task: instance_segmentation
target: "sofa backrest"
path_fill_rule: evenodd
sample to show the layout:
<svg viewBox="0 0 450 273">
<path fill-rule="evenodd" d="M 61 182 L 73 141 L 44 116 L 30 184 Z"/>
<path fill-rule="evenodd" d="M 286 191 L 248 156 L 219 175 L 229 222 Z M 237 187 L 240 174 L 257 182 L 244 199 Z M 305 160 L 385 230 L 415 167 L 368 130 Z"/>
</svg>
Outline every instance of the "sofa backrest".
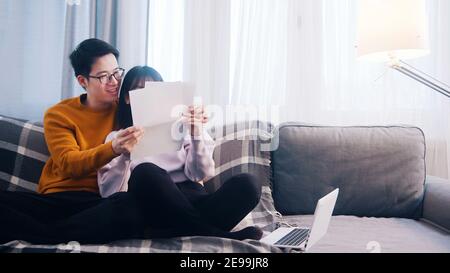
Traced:
<svg viewBox="0 0 450 273">
<path fill-rule="evenodd" d="M 36 191 L 41 173 L 49 154 L 45 140 L 42 123 L 34 123 L 18 119 L 0 116 L 0 190 L 21 191 Z M 270 158 L 270 152 L 262 152 L 260 148 L 260 134 L 272 131 L 272 125 L 268 123 L 257 121 L 246 122 L 214 127 L 209 130 L 211 135 L 216 141 L 216 145 L 213 156 L 216 164 L 216 176 L 204 183 L 208 192 L 214 192 L 229 178 L 240 173 L 251 173 L 259 177 L 263 186 L 270 186 L 271 177 Z"/>
<path fill-rule="evenodd" d="M 396 217 L 415 218 L 420 217 L 424 190 L 425 172 L 425 140 L 423 132 L 419 128 L 406 126 L 372 127 L 341 127 L 309 126 L 296 123 L 286 123 L 280 125 L 277 131 L 279 143 L 278 149 L 272 152 L 273 192 L 276 209 L 283 214 L 313 214 L 318 199 L 335 189 L 340 188 L 339 196 L 335 207 L 334 214 L 374 217 Z"/>
</svg>

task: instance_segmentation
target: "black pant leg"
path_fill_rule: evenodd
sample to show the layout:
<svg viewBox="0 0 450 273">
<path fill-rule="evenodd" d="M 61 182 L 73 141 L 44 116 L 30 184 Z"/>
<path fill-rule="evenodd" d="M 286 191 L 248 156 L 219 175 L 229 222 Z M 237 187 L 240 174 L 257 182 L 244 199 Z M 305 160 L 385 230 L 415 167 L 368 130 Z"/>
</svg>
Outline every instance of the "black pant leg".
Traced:
<svg viewBox="0 0 450 273">
<path fill-rule="evenodd" d="M 224 230 L 230 230 L 236 226 L 243 218 L 255 208 L 259 201 L 261 196 L 261 184 L 255 176 L 246 173 L 234 176 L 225 182 L 216 192 L 211 194 L 207 197 L 200 200 L 196 203 L 196 208 L 200 210 L 203 215 L 208 219 L 210 223 Z"/>
<path fill-rule="evenodd" d="M 34 218 L 21 212 L 6 206 L 0 203 L 0 215 L 1 219 L 0 234 L 0 244 L 4 244 L 16 240 L 20 240 L 27 241 L 32 243 L 41 244 L 52 244 L 58 241 L 54 234 L 50 233 L 46 225 L 38 221 Z"/>
<path fill-rule="evenodd" d="M 95 206 L 101 200 L 101 196 L 95 193 L 89 192 L 74 191 L 53 193 L 49 194 L 42 194 L 26 192 L 22 192 L 0 191 L 0 204 L 7 207 L 36 219 L 38 221 L 44 223 L 64 218 L 91 207 Z"/>
<path fill-rule="evenodd" d="M 187 181 L 176 183 L 176 184 L 179 189 L 191 203 L 194 207 L 197 207 L 197 203 L 201 202 L 203 199 L 207 198 L 210 194 L 209 195 L 204 187 L 204 186 L 197 182 L 192 182 L 194 181 L 187 180 Z"/>
<path fill-rule="evenodd" d="M 145 163 L 137 166 L 132 173 L 129 182 L 129 192 L 135 196 L 138 204 L 143 214 L 146 226 L 150 229 L 149 236 L 158 237 L 169 237 L 198 235 L 224 237 L 230 237 L 231 234 L 209 224 L 178 188 L 172 180 L 167 172 L 154 164 L 149 163 Z M 152 228 L 158 231 L 151 235 Z"/>
<path fill-rule="evenodd" d="M 0 192 L 0 215 L 2 222 L 0 233 L 0 242 L 5 243 L 12 240 L 24 240 L 31 243 L 46 244 L 65 243 L 71 241 L 78 241 L 82 243 L 105 243 L 116 240 L 122 239 L 142 237 L 143 230 L 142 217 L 139 213 L 134 197 L 128 193 L 118 193 L 108 198 L 101 198 L 98 194 L 87 192 L 65 192 L 42 195 L 33 193 L 13 192 Z"/>
<path fill-rule="evenodd" d="M 34 193 L 22 192 L 0 191 L 0 217 L 1 221 L 0 232 L 0 242 L 3 243 L 14 240 L 24 240 L 32 243 L 49 244 L 60 242 L 58 233 L 53 230 L 51 222 L 59 219 L 63 219 L 78 211 L 94 205 L 101 200 L 100 196 L 94 193 L 84 192 L 75 192 L 57 193 L 45 195 Z"/>
<path fill-rule="evenodd" d="M 53 231 L 61 242 L 77 241 L 83 244 L 97 244 L 106 243 L 117 240 L 142 238 L 144 227 L 142 220 L 143 218 L 138 207 L 134 196 L 126 192 L 119 192 L 107 198 L 103 198 L 97 205 L 79 212 L 65 219 L 53 223 L 52 227 Z"/>
</svg>

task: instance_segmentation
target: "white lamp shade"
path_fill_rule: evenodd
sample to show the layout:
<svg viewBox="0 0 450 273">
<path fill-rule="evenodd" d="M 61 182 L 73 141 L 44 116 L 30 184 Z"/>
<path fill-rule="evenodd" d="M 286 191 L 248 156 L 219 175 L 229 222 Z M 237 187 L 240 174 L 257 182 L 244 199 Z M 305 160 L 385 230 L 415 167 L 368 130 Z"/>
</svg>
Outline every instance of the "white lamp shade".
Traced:
<svg viewBox="0 0 450 273">
<path fill-rule="evenodd" d="M 383 62 L 389 62 L 392 58 L 401 59 L 410 59 L 420 57 L 429 54 L 428 43 L 426 7 L 425 0 L 359 0 L 358 13 L 357 48 L 358 59 Z"/>
</svg>

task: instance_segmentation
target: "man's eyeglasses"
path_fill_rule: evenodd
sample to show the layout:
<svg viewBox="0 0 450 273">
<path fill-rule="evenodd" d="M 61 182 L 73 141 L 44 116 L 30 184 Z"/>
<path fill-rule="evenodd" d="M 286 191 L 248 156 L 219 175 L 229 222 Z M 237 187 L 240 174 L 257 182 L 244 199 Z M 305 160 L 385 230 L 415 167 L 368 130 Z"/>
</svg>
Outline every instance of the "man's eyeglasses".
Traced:
<svg viewBox="0 0 450 273">
<path fill-rule="evenodd" d="M 112 77 L 113 77 L 117 80 L 115 81 L 120 81 L 124 75 L 125 69 L 121 68 L 117 68 L 112 74 L 106 73 L 102 74 L 98 76 L 93 76 L 89 75 L 88 77 L 90 78 L 94 78 L 98 79 L 101 84 L 106 84 L 112 81 Z"/>
</svg>

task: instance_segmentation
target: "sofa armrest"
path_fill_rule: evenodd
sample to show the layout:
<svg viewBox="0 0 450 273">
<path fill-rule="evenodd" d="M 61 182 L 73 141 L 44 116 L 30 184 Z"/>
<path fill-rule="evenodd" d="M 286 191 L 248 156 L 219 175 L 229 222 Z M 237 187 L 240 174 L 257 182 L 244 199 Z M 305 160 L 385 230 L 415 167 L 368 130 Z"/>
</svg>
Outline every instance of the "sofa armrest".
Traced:
<svg viewBox="0 0 450 273">
<path fill-rule="evenodd" d="M 428 221 L 445 229 L 450 232 L 450 181 L 445 179 L 440 178 L 431 176 L 427 176 L 425 186 L 425 191 L 423 207 L 423 218 Z"/>
</svg>

